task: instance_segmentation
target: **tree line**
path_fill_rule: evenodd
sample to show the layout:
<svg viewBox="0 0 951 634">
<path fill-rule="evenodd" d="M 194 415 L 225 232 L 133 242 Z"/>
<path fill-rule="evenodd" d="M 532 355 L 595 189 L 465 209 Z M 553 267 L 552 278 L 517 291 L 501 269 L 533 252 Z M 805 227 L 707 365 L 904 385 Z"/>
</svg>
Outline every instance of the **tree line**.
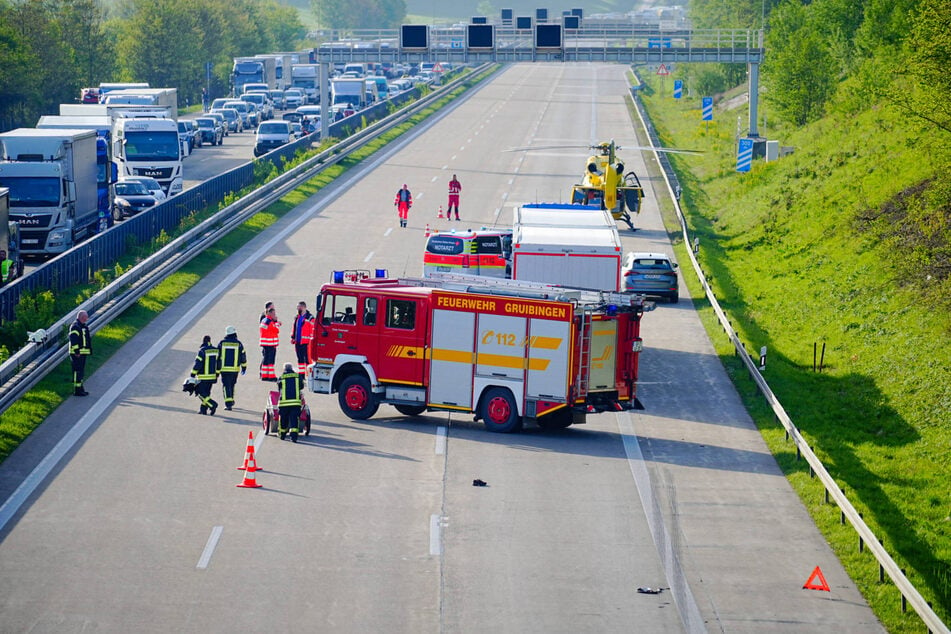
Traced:
<svg viewBox="0 0 951 634">
<path fill-rule="evenodd" d="M 42 114 L 58 114 L 58 103 L 77 103 L 81 88 L 111 81 L 146 81 L 153 87 L 177 87 L 180 105 L 200 102 L 203 88 L 207 87 L 205 63 L 212 63 L 210 94 L 217 97 L 229 92 L 233 57 L 305 48 L 306 31 L 296 9 L 279 4 L 274 0 L 124 0 L 107 8 L 97 0 L 0 0 L 0 129 L 34 125 Z"/>
<path fill-rule="evenodd" d="M 908 114 L 940 130 L 951 132 L 951 47 L 951 0 L 690 0 L 690 15 L 696 28 L 766 28 L 766 50 L 762 71 L 765 99 L 783 120 L 800 126 L 823 117 L 832 108 L 860 111 L 884 102 L 904 109 Z M 720 92 L 741 83 L 746 73 L 745 65 L 692 65 L 689 71 L 694 87 L 705 95 Z"/>
</svg>

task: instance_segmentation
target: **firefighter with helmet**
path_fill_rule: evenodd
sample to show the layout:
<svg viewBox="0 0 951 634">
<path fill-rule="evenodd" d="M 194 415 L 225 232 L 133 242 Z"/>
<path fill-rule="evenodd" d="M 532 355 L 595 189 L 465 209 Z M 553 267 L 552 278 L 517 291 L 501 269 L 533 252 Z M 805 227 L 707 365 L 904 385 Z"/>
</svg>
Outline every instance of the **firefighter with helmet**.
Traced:
<svg viewBox="0 0 951 634">
<path fill-rule="evenodd" d="M 231 411 L 235 403 L 235 386 L 239 373 L 244 376 L 247 366 L 247 355 L 242 342 L 237 338 L 235 326 L 230 325 L 225 328 L 225 337 L 218 343 L 219 371 L 221 377 L 224 396 L 225 409 Z"/>
<path fill-rule="evenodd" d="M 303 376 L 296 372 L 292 363 L 284 363 L 283 372 L 278 381 L 280 394 L 278 403 L 279 411 L 279 436 L 282 441 L 289 432 L 292 442 L 297 443 L 299 428 L 299 420 L 302 407 L 302 395 L 304 383 Z"/>
<path fill-rule="evenodd" d="M 201 402 L 199 413 L 203 415 L 209 414 L 214 415 L 219 404 L 211 398 L 211 392 L 213 385 L 217 382 L 219 362 L 218 355 L 218 348 L 212 345 L 210 336 L 205 334 L 191 371 L 191 377 L 198 381 L 194 388 L 194 392 Z"/>
</svg>

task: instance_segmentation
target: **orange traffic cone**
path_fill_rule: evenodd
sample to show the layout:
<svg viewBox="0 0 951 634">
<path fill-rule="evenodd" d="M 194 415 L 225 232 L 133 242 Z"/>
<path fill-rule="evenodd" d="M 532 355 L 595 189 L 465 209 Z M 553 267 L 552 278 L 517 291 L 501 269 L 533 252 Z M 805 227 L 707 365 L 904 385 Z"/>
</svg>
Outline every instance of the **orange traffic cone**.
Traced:
<svg viewBox="0 0 951 634">
<path fill-rule="evenodd" d="M 248 466 L 245 471 L 245 475 L 242 483 L 236 485 L 236 487 L 245 488 L 259 488 L 263 485 L 256 483 L 256 475 L 257 468 L 252 444 L 251 448 L 251 452 L 248 458 Z"/>
<path fill-rule="evenodd" d="M 439 219 L 443 219 L 444 217 L 442 206 L 440 205 L 438 209 L 438 217 Z"/>
<path fill-rule="evenodd" d="M 247 470 L 249 463 L 249 458 L 253 455 L 254 451 L 254 439 L 253 432 L 249 431 L 248 443 L 247 445 L 246 452 L 243 465 L 236 468 L 238 470 Z M 256 466 L 255 470 L 264 470 L 261 468 Z"/>
<path fill-rule="evenodd" d="M 428 222 L 425 226 L 425 237 L 430 237 L 430 235 L 431 231 Z"/>
</svg>

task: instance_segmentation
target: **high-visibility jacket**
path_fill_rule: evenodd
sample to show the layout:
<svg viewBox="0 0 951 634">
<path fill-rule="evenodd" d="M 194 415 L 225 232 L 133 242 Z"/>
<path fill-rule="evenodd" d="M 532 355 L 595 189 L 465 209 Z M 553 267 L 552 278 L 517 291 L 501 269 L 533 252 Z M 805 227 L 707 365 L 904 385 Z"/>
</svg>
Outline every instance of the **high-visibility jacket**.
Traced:
<svg viewBox="0 0 951 634">
<path fill-rule="evenodd" d="M 10 281 L 10 276 L 14 261 L 8 258 L 0 262 L 0 283 L 5 283 Z"/>
<path fill-rule="evenodd" d="M 305 311 L 305 313 L 297 315 L 295 319 L 294 327 L 292 335 L 292 342 L 296 344 L 307 344 L 313 339 L 314 329 L 314 317 L 309 311 Z"/>
<path fill-rule="evenodd" d="M 278 405 L 280 407 L 298 405 L 302 405 L 302 392 L 304 383 L 302 375 L 295 372 L 289 372 L 281 375 L 279 379 L 280 398 Z"/>
<path fill-rule="evenodd" d="M 462 187 L 459 181 L 454 179 L 449 182 L 448 193 L 451 194 L 460 194 Z"/>
<path fill-rule="evenodd" d="M 202 346 L 199 350 L 192 370 L 191 375 L 201 381 L 217 382 L 219 357 L 217 348 L 209 344 Z"/>
<path fill-rule="evenodd" d="M 228 335 L 218 344 L 219 372 L 238 372 L 247 368 L 247 358 L 245 349 L 242 343 L 238 340 L 236 335 Z"/>
<path fill-rule="evenodd" d="M 266 317 L 260 321 L 260 346 L 278 346 L 279 342 L 279 333 L 281 322 Z"/>
<path fill-rule="evenodd" d="M 72 325 L 69 332 L 69 353 L 71 356 L 80 355 L 90 355 L 92 351 L 91 344 L 91 336 L 87 325 L 82 323 L 77 319 Z"/>
<path fill-rule="evenodd" d="M 408 205 L 412 205 L 412 196 L 410 190 L 406 189 L 399 189 L 396 195 L 395 203 L 404 202 L 408 204 Z"/>
</svg>

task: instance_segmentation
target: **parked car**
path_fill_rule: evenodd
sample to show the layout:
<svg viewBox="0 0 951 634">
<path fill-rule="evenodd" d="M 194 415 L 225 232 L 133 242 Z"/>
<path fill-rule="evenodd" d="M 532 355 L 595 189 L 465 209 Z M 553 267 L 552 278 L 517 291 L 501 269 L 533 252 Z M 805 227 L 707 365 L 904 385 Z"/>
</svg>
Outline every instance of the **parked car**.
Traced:
<svg viewBox="0 0 951 634">
<path fill-rule="evenodd" d="M 178 120 L 178 129 L 179 137 L 183 144 L 188 149 L 188 153 L 191 153 L 195 148 L 200 146 L 200 142 L 197 137 L 197 127 L 193 128 L 188 120 Z"/>
<path fill-rule="evenodd" d="M 223 136 L 227 136 L 230 134 L 228 122 L 223 113 L 219 111 L 213 111 L 211 112 L 205 113 L 204 117 L 215 119 L 223 129 Z"/>
<path fill-rule="evenodd" d="M 145 186 L 149 193 L 155 197 L 157 202 L 163 201 L 167 198 L 166 194 L 161 185 L 156 179 L 150 177 L 140 176 L 127 176 L 120 180 L 127 181 L 134 181 L 142 183 Z"/>
<path fill-rule="evenodd" d="M 677 272 L 678 265 L 670 260 L 669 256 L 662 253 L 640 252 L 629 252 L 626 257 L 622 269 L 623 287 L 625 291 L 634 293 L 667 298 L 670 303 L 677 303 L 679 299 L 679 284 Z"/>
<path fill-rule="evenodd" d="M 244 124 L 243 119 L 240 114 L 235 108 L 226 107 L 219 110 L 212 111 L 222 114 L 228 122 L 228 128 L 230 132 L 242 132 L 244 128 Z"/>
<path fill-rule="evenodd" d="M 254 150 L 254 157 L 260 156 L 290 142 L 292 138 L 293 131 L 290 122 L 281 120 L 283 121 L 276 121 L 264 122 L 258 127 Z"/>
<path fill-rule="evenodd" d="M 253 110 L 253 105 L 239 99 L 226 102 L 225 107 L 235 109 L 241 117 L 243 129 L 252 129 L 257 126 L 254 122 L 255 118 L 252 114 Z"/>
<path fill-rule="evenodd" d="M 156 199 L 141 182 L 123 179 L 116 182 L 113 187 L 115 193 L 112 211 L 113 220 L 119 221 L 137 214 L 152 207 L 157 203 Z"/>
<path fill-rule="evenodd" d="M 200 117 L 195 119 L 202 142 L 212 145 L 221 145 L 224 134 L 223 126 L 217 119 L 209 117 Z"/>
<path fill-rule="evenodd" d="M 304 104 L 304 98 L 303 91 L 295 88 L 284 90 L 285 102 L 285 109 L 292 110 Z"/>
</svg>

